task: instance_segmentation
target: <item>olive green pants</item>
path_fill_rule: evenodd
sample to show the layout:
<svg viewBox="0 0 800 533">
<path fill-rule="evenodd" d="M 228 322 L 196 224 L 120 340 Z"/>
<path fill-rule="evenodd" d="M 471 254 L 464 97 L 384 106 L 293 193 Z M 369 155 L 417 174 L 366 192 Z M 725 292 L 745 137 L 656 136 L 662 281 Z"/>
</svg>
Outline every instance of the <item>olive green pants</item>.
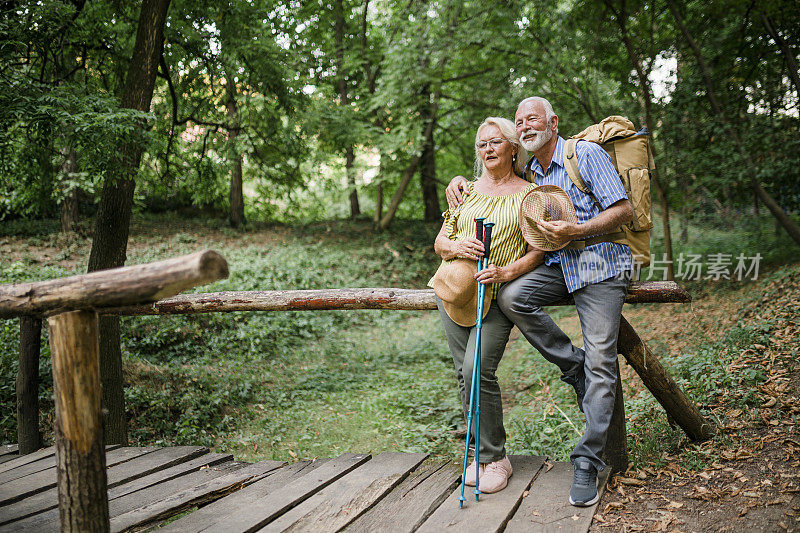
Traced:
<svg viewBox="0 0 800 533">
<path fill-rule="evenodd" d="M 480 383 L 481 387 L 480 424 L 480 463 L 488 463 L 502 459 L 506 454 L 505 446 L 506 434 L 503 423 L 503 415 L 501 393 L 496 373 L 513 325 L 500 310 L 494 299 L 490 308 L 482 323 L 481 336 L 481 370 Z M 460 326 L 451 320 L 443 308 L 441 300 L 437 297 L 437 304 L 455 367 L 462 404 L 464 419 L 467 420 L 472 382 L 477 328 Z M 474 443 L 474 428 L 476 420 L 473 416 L 473 426 L 470 441 Z"/>
</svg>

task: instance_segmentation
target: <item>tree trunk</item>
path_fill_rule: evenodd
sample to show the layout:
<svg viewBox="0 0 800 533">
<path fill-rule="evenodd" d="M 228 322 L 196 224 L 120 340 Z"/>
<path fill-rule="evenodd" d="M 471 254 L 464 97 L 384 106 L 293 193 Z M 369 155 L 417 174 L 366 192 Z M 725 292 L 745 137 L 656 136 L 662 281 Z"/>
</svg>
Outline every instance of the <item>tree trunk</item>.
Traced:
<svg viewBox="0 0 800 533">
<path fill-rule="evenodd" d="M 64 197 L 62 201 L 61 208 L 60 219 L 61 225 L 60 229 L 62 233 L 70 232 L 76 230 L 79 215 L 78 210 L 78 195 L 79 191 L 77 187 L 71 187 L 66 183 L 73 174 L 77 172 L 77 157 L 74 149 L 69 144 L 61 150 L 63 160 L 60 173 Z"/>
<path fill-rule="evenodd" d="M 434 135 L 436 120 L 436 106 L 430 102 L 430 92 L 427 88 L 423 93 L 425 100 L 425 106 L 422 118 L 432 126 L 426 130 L 421 158 L 420 173 L 422 197 L 424 209 L 424 220 L 430 223 L 441 219 L 441 212 L 437 193 L 436 172 L 436 149 Z"/>
<path fill-rule="evenodd" d="M 344 36 L 345 30 L 344 7 L 343 0 L 336 0 L 333 6 L 334 10 L 335 52 L 336 75 L 337 86 L 341 106 L 348 107 L 350 103 L 344 69 Z M 348 140 L 348 144 L 345 148 L 345 168 L 347 184 L 349 190 L 350 212 L 350 217 L 355 218 L 360 214 L 360 210 L 353 166 L 355 159 L 353 145 Z"/>
<path fill-rule="evenodd" d="M 17 420 L 17 430 L 19 451 L 20 455 L 29 454 L 39 449 L 42 445 L 41 436 L 39 430 L 39 404 L 38 400 L 39 378 L 39 368 L 42 319 L 28 316 L 20 316 L 20 340 L 19 369 L 16 382 Z"/>
<path fill-rule="evenodd" d="M 436 181 L 435 148 L 432 136 L 426 140 L 421 159 L 420 172 L 421 184 L 424 208 L 424 220 L 428 222 L 438 221 L 441 217 L 441 211 L 438 198 Z"/>
<path fill-rule="evenodd" d="M 107 491 L 105 448 L 103 440 L 100 381 L 98 358 L 98 325 L 96 312 L 88 311 L 71 311 L 48 318 L 52 358 L 56 420 L 56 451 L 58 483 L 59 511 L 62 531 L 93 531 L 101 532 L 110 530 Z"/>
<path fill-rule="evenodd" d="M 386 170 L 385 165 L 386 157 L 381 156 L 377 178 L 376 191 L 376 202 L 373 220 L 376 227 L 378 227 L 383 213 L 383 201 L 384 191 L 383 182 Z"/>
<path fill-rule="evenodd" d="M 759 216 L 760 214 L 759 202 L 758 195 L 754 190 L 753 192 L 753 212 L 755 216 Z"/>
<path fill-rule="evenodd" d="M 707 96 L 713 112 L 723 124 L 726 131 L 738 148 L 750 175 L 750 185 L 760 199 L 799 247 L 800 245 L 800 226 L 791 219 L 761 185 L 757 175 L 757 168 L 750 155 L 746 146 L 717 100 L 713 87 L 712 76 L 699 47 L 683 21 L 674 0 L 667 0 L 667 3 L 677 25 L 694 54 L 707 92 Z"/>
<path fill-rule="evenodd" d="M 771 19 L 763 12 L 760 13 L 763 24 L 772 38 L 776 43 L 781 51 L 787 63 L 789 77 L 795 85 L 795 90 L 800 98 L 800 75 L 798 72 L 798 64 L 795 55 L 785 41 L 775 29 Z"/>
<path fill-rule="evenodd" d="M 381 182 L 376 185 L 376 204 L 374 216 L 374 223 L 379 224 L 382 216 L 383 206 L 383 183 Z"/>
<path fill-rule="evenodd" d="M 347 147 L 345 155 L 345 168 L 347 179 L 347 184 L 350 191 L 349 197 L 350 205 L 350 217 L 355 218 L 361 213 L 356 185 L 354 166 L 355 157 L 353 147 L 352 145 Z"/>
<path fill-rule="evenodd" d="M 128 142 L 119 148 L 118 172 L 105 181 L 97 214 L 95 232 L 87 270 L 92 271 L 121 266 L 125 261 L 135 182 L 144 147 Z M 163 41 L 163 31 L 170 0 L 143 0 L 134 47 L 121 98 L 121 107 L 149 112 Z M 127 426 L 124 414 L 124 398 L 121 367 L 121 353 L 119 343 L 119 324 L 116 318 L 109 317 L 100 320 L 100 362 L 103 390 L 103 403 L 109 414 L 105 426 L 107 442 L 111 444 L 127 444 Z"/>
<path fill-rule="evenodd" d="M 237 228 L 243 224 L 244 220 L 243 175 L 243 159 L 236 141 L 240 128 L 240 119 L 236 99 L 236 89 L 234 77 L 231 73 L 226 73 L 227 110 L 228 120 L 228 151 L 231 177 L 229 198 L 230 204 L 229 220 L 232 227 Z"/>
<path fill-rule="evenodd" d="M 652 174 L 653 182 L 655 185 L 657 195 L 662 206 L 662 220 L 664 240 L 664 245 L 667 263 L 667 270 L 666 275 L 668 280 L 675 280 L 674 267 L 674 258 L 671 234 L 670 213 L 667 195 L 666 191 L 658 177 L 657 168 Z M 655 153 L 653 157 L 655 161 Z"/>
<path fill-rule="evenodd" d="M 392 221 L 398 209 L 405 191 L 419 164 L 421 159 L 419 155 L 413 157 L 405 171 L 398 187 L 390 202 L 385 215 L 381 219 L 379 225 L 379 230 L 384 230 L 388 228 Z"/>
</svg>

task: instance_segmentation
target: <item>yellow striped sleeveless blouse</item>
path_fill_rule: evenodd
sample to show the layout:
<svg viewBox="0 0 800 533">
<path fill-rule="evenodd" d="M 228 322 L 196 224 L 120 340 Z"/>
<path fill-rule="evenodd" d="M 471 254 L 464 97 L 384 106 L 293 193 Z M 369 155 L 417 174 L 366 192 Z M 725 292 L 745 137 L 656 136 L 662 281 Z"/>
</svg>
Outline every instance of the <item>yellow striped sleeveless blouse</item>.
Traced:
<svg viewBox="0 0 800 533">
<path fill-rule="evenodd" d="M 531 183 L 519 192 L 504 196 L 488 196 L 474 191 L 474 183 L 470 182 L 464 201 L 454 209 L 449 209 L 443 213 L 447 235 L 452 240 L 461 240 L 475 236 L 475 218 L 484 217 L 486 222 L 493 222 L 489 262 L 497 266 L 505 266 L 525 255 L 527 245 L 522 236 L 519 226 L 519 214 L 521 203 L 526 193 L 535 188 L 535 184 Z M 492 300 L 496 297 L 500 284 L 492 284 Z M 428 284 L 429 288 L 433 286 L 432 280 Z"/>
</svg>

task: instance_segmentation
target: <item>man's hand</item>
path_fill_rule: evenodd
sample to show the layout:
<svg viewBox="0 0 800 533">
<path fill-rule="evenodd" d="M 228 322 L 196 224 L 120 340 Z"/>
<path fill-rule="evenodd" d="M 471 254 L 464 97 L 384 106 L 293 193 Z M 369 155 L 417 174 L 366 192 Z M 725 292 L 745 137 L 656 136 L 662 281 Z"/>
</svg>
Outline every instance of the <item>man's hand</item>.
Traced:
<svg viewBox="0 0 800 533">
<path fill-rule="evenodd" d="M 455 176 L 450 182 L 447 187 L 445 192 L 448 205 L 452 210 L 463 202 L 463 193 L 468 189 L 468 181 L 462 176 Z"/>
<path fill-rule="evenodd" d="M 564 221 L 537 221 L 537 226 L 547 240 L 558 246 L 564 246 L 570 241 L 583 239 L 595 235 L 600 235 L 612 232 L 616 228 L 631 221 L 634 215 L 631 203 L 626 199 L 621 199 L 602 211 L 595 217 L 581 224 L 577 224 Z"/>
<path fill-rule="evenodd" d="M 489 264 L 488 267 L 476 273 L 475 278 L 478 282 L 486 284 L 495 283 L 504 283 L 513 279 L 510 274 L 507 268 L 495 266 L 494 264 Z"/>
<path fill-rule="evenodd" d="M 556 246 L 562 247 L 571 241 L 582 236 L 578 224 L 565 221 L 558 220 L 556 221 L 537 221 L 537 226 L 545 238 Z"/>
</svg>

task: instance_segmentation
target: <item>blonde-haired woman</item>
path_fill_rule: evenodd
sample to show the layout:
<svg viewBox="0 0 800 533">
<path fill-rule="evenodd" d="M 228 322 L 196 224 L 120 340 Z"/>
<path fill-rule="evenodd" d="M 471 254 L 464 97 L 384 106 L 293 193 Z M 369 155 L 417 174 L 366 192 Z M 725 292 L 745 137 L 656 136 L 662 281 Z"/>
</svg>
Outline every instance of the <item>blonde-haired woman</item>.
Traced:
<svg viewBox="0 0 800 533">
<path fill-rule="evenodd" d="M 519 228 L 518 216 L 523 196 L 536 186 L 522 179 L 528 155 L 517 138 L 514 124 L 505 118 L 489 117 L 479 126 L 476 136 L 475 181 L 470 183 L 463 201 L 459 206 L 444 213 L 444 222 L 434 244 L 435 251 L 443 260 L 443 264 L 460 259 L 477 260 L 484 252 L 482 243 L 475 238 L 475 218 L 485 218 L 485 222 L 494 223 L 488 268 L 476 273 L 475 278 L 486 285 L 492 300 L 489 310 L 482 322 L 481 341 L 480 490 L 487 494 L 504 489 L 513 470 L 506 456 L 501 393 L 495 373 L 502 356 L 513 324 L 502 313 L 494 300 L 500 285 L 532 270 L 542 259 L 542 254 L 528 249 Z M 475 326 L 467 327 L 458 324 L 452 320 L 438 296 L 438 306 L 455 367 L 465 420 L 468 409 L 475 349 Z M 467 470 L 466 485 L 475 486 L 475 462 Z"/>
</svg>

